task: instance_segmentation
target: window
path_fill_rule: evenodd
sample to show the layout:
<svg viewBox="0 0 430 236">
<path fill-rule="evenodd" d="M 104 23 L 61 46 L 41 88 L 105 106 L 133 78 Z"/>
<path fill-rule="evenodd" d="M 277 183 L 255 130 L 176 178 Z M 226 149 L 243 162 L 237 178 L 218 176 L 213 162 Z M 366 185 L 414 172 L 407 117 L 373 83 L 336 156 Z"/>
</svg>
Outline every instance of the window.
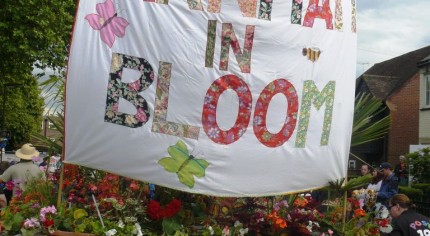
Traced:
<svg viewBox="0 0 430 236">
<path fill-rule="evenodd" d="M 427 75 L 425 78 L 425 102 L 426 100 L 425 104 L 426 106 L 430 106 L 430 75 Z"/>
</svg>

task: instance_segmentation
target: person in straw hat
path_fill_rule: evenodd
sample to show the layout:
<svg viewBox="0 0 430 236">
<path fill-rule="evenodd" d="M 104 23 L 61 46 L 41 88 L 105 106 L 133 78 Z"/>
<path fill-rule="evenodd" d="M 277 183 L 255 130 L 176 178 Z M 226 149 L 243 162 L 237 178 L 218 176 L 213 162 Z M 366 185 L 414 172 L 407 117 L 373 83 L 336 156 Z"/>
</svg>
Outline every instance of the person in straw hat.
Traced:
<svg viewBox="0 0 430 236">
<path fill-rule="evenodd" d="M 33 163 L 33 158 L 39 156 L 39 152 L 36 149 L 32 144 L 26 143 L 19 149 L 15 153 L 16 157 L 20 158 L 20 160 L 17 164 L 13 165 L 6 169 L 2 175 L 0 175 L 0 180 L 5 182 L 13 180 L 15 185 L 14 188 L 14 195 L 19 191 L 24 191 L 25 189 L 26 182 L 34 178 L 44 178 L 44 174 L 42 170 L 38 166 Z"/>
</svg>

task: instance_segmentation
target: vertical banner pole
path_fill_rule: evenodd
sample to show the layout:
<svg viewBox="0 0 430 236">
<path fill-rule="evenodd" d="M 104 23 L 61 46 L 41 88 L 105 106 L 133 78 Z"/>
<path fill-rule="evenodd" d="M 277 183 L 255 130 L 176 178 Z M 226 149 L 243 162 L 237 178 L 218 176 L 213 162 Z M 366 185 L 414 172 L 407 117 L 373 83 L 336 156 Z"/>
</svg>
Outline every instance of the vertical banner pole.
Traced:
<svg viewBox="0 0 430 236">
<path fill-rule="evenodd" d="M 64 173 L 64 164 L 61 159 L 61 166 L 60 173 L 59 186 L 57 198 L 57 210 L 60 207 L 62 200 L 63 185 Z M 48 167 L 49 169 L 49 166 Z"/>
<path fill-rule="evenodd" d="M 345 233 L 346 221 L 347 205 L 347 190 L 345 190 L 344 193 L 344 207 L 343 211 L 342 228 L 342 233 Z M 345 177 L 344 185 L 346 185 L 346 184 L 348 180 L 348 179 L 349 178 Z"/>
</svg>

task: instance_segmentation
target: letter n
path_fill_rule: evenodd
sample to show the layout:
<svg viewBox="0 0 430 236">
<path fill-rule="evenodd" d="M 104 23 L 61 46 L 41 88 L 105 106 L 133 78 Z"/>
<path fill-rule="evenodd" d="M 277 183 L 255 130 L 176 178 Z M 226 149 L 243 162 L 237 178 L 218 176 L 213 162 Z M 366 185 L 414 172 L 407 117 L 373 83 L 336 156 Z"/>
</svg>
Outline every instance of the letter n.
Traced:
<svg viewBox="0 0 430 236">
<path fill-rule="evenodd" d="M 252 51 L 254 34 L 255 26 L 246 25 L 246 30 L 244 43 L 244 47 L 243 52 L 241 49 L 233 28 L 231 23 L 223 23 L 222 26 L 221 54 L 220 57 L 220 64 L 219 68 L 224 71 L 228 70 L 229 54 L 230 45 L 231 46 L 235 55 L 237 62 L 242 73 L 251 73 L 251 55 Z"/>
</svg>

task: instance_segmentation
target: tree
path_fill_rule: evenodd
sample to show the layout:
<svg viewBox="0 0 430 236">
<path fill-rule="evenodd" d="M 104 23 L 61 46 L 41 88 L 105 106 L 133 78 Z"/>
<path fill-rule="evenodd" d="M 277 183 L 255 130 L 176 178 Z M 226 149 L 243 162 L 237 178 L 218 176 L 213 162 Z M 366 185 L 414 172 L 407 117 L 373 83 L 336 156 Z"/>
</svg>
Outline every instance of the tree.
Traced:
<svg viewBox="0 0 430 236">
<path fill-rule="evenodd" d="M 2 130 L 11 130 L 13 134 L 13 139 L 10 147 L 29 141 L 31 133 L 40 129 L 42 120 L 43 102 L 38 85 L 38 78 L 44 75 L 44 71 L 48 69 L 53 71 L 56 75 L 60 76 L 64 74 L 70 42 L 74 15 L 76 5 L 74 0 L 49 1 L 45 0 L 1 0 L 0 5 L 0 58 L 0 73 L 2 77 L 0 81 L 1 105 L 6 100 L 2 115 L 5 121 Z M 5 95 L 2 87 L 8 84 L 20 84 L 21 86 L 12 89 L 8 87 Z M 33 74 L 36 68 L 42 73 Z"/>
</svg>

